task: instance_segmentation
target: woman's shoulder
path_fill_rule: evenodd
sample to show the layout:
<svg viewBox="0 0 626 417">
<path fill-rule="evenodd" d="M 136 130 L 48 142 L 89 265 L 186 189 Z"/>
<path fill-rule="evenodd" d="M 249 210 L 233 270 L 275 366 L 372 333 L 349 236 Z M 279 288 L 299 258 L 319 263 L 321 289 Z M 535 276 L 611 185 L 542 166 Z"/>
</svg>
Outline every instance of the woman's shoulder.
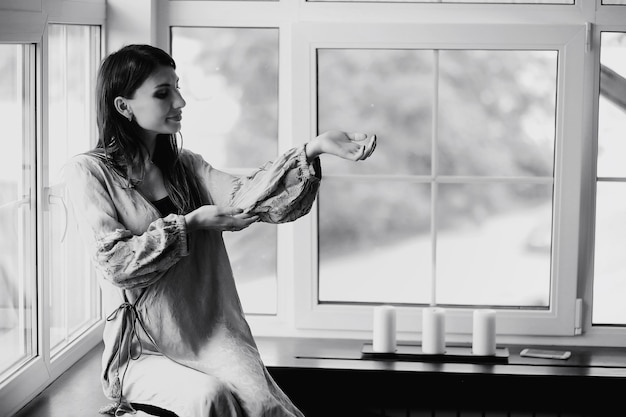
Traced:
<svg viewBox="0 0 626 417">
<path fill-rule="evenodd" d="M 106 164 L 106 158 L 104 154 L 100 154 L 94 151 L 90 151 L 78 154 L 71 157 L 66 161 L 65 166 L 67 168 L 80 168 L 88 170 L 96 169 Z"/>
<path fill-rule="evenodd" d="M 179 156 L 184 164 L 191 167 L 195 169 L 198 168 L 209 165 L 202 155 L 196 152 L 186 148 L 182 148 L 180 151 Z"/>
<path fill-rule="evenodd" d="M 115 175 L 114 170 L 111 169 L 104 154 L 96 150 L 78 154 L 70 157 L 63 167 L 64 176 L 82 176 L 87 175 L 102 179 L 111 175 Z"/>
<path fill-rule="evenodd" d="M 180 156 L 181 158 L 198 159 L 198 158 L 202 159 L 202 156 L 196 152 L 191 150 L 187 148 L 181 148 L 180 151 Z"/>
<path fill-rule="evenodd" d="M 94 152 L 88 152 L 77 154 L 69 158 L 63 166 L 67 169 L 71 168 L 76 169 L 80 168 L 81 169 L 92 170 L 96 168 L 105 163 L 105 159 L 104 155 L 101 156 Z"/>
</svg>

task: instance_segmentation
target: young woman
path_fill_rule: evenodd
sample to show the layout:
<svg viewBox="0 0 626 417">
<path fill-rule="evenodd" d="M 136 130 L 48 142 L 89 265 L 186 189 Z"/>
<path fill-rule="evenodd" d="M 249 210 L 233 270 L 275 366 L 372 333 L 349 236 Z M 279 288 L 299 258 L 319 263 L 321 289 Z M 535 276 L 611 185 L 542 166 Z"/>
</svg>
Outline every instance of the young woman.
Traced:
<svg viewBox="0 0 626 417">
<path fill-rule="evenodd" d="M 302 416 L 300 412 L 275 383 L 262 362 L 242 310 L 221 232 L 241 230 L 258 221 L 278 223 L 291 221 L 308 213 L 316 197 L 321 178 L 319 155 L 325 153 L 353 161 L 366 159 L 375 150 L 376 136 L 331 131 L 322 134 L 303 146 L 292 149 L 247 176 L 234 176 L 215 169 L 199 155 L 178 146 L 176 136 L 180 129 L 185 102 L 178 88 L 174 61 L 166 52 L 148 45 L 129 45 L 110 55 L 102 62 L 97 81 L 99 141 L 95 149 L 72 158 L 66 165 L 66 183 L 69 200 L 79 229 L 96 267 L 105 299 L 113 299 L 103 335 L 104 343 L 102 382 L 105 394 L 116 402 L 100 411 L 120 416 L 140 410 L 182 417 L 233 416 Z"/>
</svg>

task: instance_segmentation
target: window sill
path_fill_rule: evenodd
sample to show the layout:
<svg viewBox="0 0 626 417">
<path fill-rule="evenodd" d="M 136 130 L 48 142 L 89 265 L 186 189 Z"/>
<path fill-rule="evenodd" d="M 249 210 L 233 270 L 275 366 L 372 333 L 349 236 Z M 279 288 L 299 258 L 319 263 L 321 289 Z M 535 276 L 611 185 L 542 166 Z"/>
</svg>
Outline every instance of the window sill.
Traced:
<svg viewBox="0 0 626 417">
<path fill-rule="evenodd" d="M 626 378 L 626 349 L 606 347 L 561 346 L 550 347 L 534 345 L 498 345 L 498 347 L 506 347 L 509 351 L 508 363 L 474 363 L 415 361 L 398 361 L 362 359 L 361 352 L 363 344 L 372 341 L 364 340 L 317 338 L 276 337 L 256 337 L 257 344 L 266 366 L 276 368 L 319 368 L 392 372 L 440 372 L 519 375 L 554 375 L 590 377 L 617 377 Z M 565 360 L 520 357 L 520 351 L 525 348 L 568 350 L 572 352 L 572 356 Z"/>
<path fill-rule="evenodd" d="M 404 410 L 401 415 L 407 415 L 417 409 L 436 414 L 435 410 L 445 410 L 490 412 L 496 410 L 502 412 L 543 412 L 576 416 L 614 415 L 618 411 L 626 411 L 626 405 L 616 396 L 612 398 L 607 394 L 626 387 L 626 350 L 617 348 L 590 348 L 575 346 L 553 348 L 572 351 L 572 356 L 566 360 L 558 360 L 520 357 L 519 353 L 526 347 L 547 348 L 543 346 L 501 345 L 509 350 L 508 363 L 475 363 L 407 361 L 361 359 L 361 348 L 366 341 L 360 340 L 257 337 L 257 344 L 267 367 L 278 383 L 297 404 L 311 415 L 318 415 L 319 398 L 324 398 L 324 403 L 334 400 L 341 404 L 350 404 L 351 413 L 355 403 L 367 410 L 376 409 L 390 410 L 400 407 Z"/>
</svg>

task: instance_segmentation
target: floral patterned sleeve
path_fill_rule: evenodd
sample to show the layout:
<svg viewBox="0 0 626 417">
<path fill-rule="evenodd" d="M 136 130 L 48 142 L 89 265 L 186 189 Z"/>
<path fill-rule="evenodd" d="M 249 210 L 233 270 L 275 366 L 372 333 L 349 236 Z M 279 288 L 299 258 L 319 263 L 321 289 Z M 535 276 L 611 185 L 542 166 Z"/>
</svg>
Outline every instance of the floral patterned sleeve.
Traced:
<svg viewBox="0 0 626 417">
<path fill-rule="evenodd" d="M 252 212 L 260 217 L 262 221 L 273 223 L 281 223 L 293 221 L 309 213 L 318 193 L 321 179 L 321 166 L 319 158 L 315 158 L 312 162 L 307 161 L 305 148 L 293 148 L 276 161 L 268 163 L 247 177 L 240 178 L 233 194 L 233 201 L 250 199 L 250 203 L 244 206 L 244 210 Z M 258 181 L 256 177 L 269 176 L 264 188 L 260 190 L 258 184 L 265 181 Z M 257 197 L 250 197 L 255 195 L 259 193 Z"/>
<path fill-rule="evenodd" d="M 132 207 L 133 212 L 142 202 L 131 189 L 120 187 L 106 167 L 89 156 L 76 157 L 65 166 L 64 175 L 68 202 L 80 233 L 91 255 L 94 265 L 106 280 L 123 289 L 141 288 L 150 285 L 161 277 L 163 273 L 188 253 L 186 230 L 186 224 L 183 216 L 172 214 L 164 218 L 157 218 L 150 223 L 149 219 L 156 217 L 147 204 L 144 215 L 126 219 L 122 222 L 120 213 L 127 211 L 124 207 Z"/>
<path fill-rule="evenodd" d="M 270 223 L 282 223 L 292 221 L 308 213 L 317 195 L 321 179 L 321 168 L 319 158 L 311 162 L 307 161 L 304 147 L 297 147 L 289 150 L 273 161 L 267 163 L 254 171 L 249 175 L 241 176 L 231 175 L 213 168 L 199 156 L 195 155 L 196 163 L 199 159 L 202 166 L 199 175 L 206 181 L 213 204 L 242 208 L 246 212 L 258 215 L 262 221 Z"/>
</svg>

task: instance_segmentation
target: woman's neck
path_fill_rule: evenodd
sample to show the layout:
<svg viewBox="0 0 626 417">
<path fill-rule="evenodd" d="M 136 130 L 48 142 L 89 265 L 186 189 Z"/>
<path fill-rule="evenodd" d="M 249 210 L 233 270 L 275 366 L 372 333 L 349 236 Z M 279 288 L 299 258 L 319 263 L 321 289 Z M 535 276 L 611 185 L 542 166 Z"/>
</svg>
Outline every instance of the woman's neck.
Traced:
<svg viewBox="0 0 626 417">
<path fill-rule="evenodd" d="M 154 153 L 156 146 L 157 134 L 150 132 L 145 132 L 141 140 L 145 149 L 147 153 L 146 157 L 147 159 L 143 162 L 148 164 L 152 162 Z"/>
</svg>

